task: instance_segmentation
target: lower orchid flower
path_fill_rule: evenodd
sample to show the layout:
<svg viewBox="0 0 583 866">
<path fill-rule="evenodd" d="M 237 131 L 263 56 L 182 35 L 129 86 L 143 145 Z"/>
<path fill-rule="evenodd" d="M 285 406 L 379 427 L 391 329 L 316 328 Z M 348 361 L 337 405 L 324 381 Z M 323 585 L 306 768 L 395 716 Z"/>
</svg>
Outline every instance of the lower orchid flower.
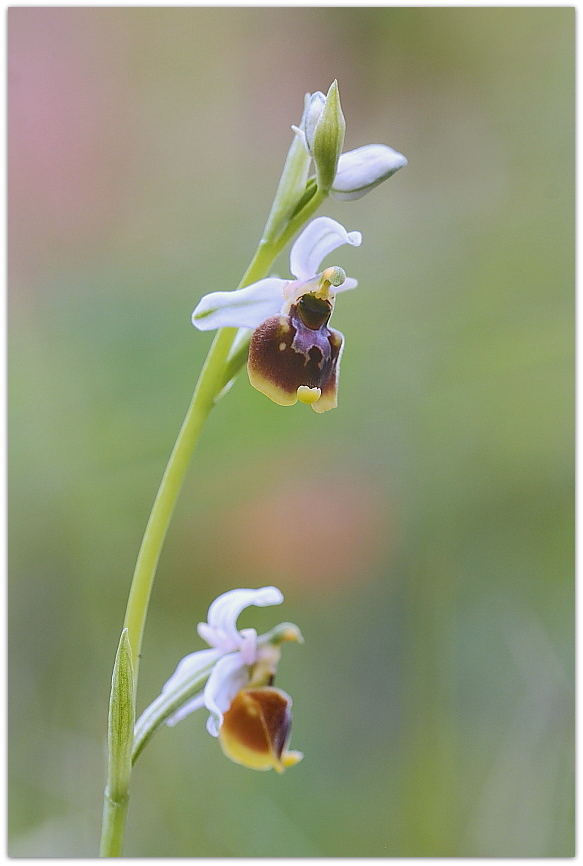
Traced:
<svg viewBox="0 0 583 866">
<path fill-rule="evenodd" d="M 324 258 L 343 244 L 360 245 L 362 237 L 359 231 L 348 232 L 338 221 L 320 216 L 309 223 L 292 246 L 290 254 L 290 270 L 296 279 L 291 280 L 269 277 L 238 290 L 229 292 L 214 292 L 203 297 L 193 312 L 192 322 L 200 330 L 210 330 L 225 326 L 253 329 L 247 366 L 250 382 L 258 390 L 280 405 L 294 405 L 299 399 L 320 413 L 337 406 L 338 373 L 344 340 L 342 333 L 328 326 L 337 293 L 356 287 L 357 281 L 347 276 L 341 267 L 329 267 L 317 273 Z"/>
<path fill-rule="evenodd" d="M 198 633 L 212 648 L 188 654 L 180 663 L 175 672 L 166 683 L 156 704 L 171 706 L 174 696 L 185 693 L 210 671 L 204 689 L 186 702 L 175 712 L 164 718 L 171 727 L 199 708 L 205 707 L 209 712 L 206 726 L 209 733 L 218 738 L 225 755 L 235 762 L 254 769 L 266 770 L 272 768 L 279 772 L 303 759 L 302 753 L 287 750 L 291 731 L 291 698 L 283 691 L 272 686 L 280 656 L 280 644 L 285 641 L 302 641 L 301 634 L 296 626 L 287 622 L 260 637 L 253 628 L 238 630 L 236 624 L 239 615 L 245 607 L 274 605 L 283 602 L 283 594 L 275 587 L 270 586 L 257 589 L 235 589 L 220 596 L 210 605 L 207 623 L 198 624 Z"/>
</svg>

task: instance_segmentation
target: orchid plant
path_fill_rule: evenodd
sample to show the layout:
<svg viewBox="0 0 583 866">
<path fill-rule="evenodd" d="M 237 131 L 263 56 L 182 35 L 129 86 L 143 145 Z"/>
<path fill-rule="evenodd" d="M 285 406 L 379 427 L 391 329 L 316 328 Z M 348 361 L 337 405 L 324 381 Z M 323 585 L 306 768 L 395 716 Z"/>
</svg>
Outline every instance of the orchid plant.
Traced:
<svg viewBox="0 0 583 866">
<path fill-rule="evenodd" d="M 213 406 L 225 394 L 246 362 L 250 384 L 280 406 L 306 402 L 319 414 L 337 406 L 339 368 L 344 335 L 328 326 L 337 294 L 358 286 L 337 264 L 320 269 L 324 260 L 344 244 L 360 246 L 361 232 L 346 229 L 332 218 L 311 218 L 328 196 L 347 201 L 360 198 L 408 163 L 405 157 L 386 145 L 370 144 L 342 154 L 345 125 L 336 81 L 326 93 L 306 94 L 300 125 L 291 127 L 294 134 L 274 200 L 258 248 L 239 286 L 234 291 L 214 291 L 201 298 L 191 317 L 197 330 L 217 330 L 157 494 L 138 555 L 113 671 L 108 724 L 108 762 L 100 855 L 122 856 L 132 766 L 157 729 L 164 723 L 172 727 L 196 709 L 208 709 L 207 729 L 229 759 L 252 769 L 282 771 L 300 761 L 303 754 L 288 749 L 291 727 L 291 697 L 273 684 L 283 642 L 303 640 L 297 626 L 284 622 L 260 637 L 254 629 L 237 629 L 237 618 L 245 607 L 281 604 L 284 595 L 275 587 L 231 589 L 210 604 L 207 623 L 198 623 L 198 634 L 210 647 L 186 655 L 152 702 L 136 721 L 136 699 L 140 651 L 152 586 L 161 550 L 186 471 L 201 432 Z M 273 261 L 299 231 L 290 251 L 290 280 L 269 275 Z"/>
</svg>

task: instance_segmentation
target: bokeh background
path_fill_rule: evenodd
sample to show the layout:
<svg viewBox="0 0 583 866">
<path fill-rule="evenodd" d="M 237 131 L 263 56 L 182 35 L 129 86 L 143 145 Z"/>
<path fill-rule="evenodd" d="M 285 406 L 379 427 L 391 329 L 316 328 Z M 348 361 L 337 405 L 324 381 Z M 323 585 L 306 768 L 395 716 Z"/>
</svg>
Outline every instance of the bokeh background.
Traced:
<svg viewBox="0 0 583 866">
<path fill-rule="evenodd" d="M 320 211 L 363 233 L 361 249 L 344 248 L 334 257 L 361 285 L 338 302 L 333 324 L 346 334 L 339 409 L 319 417 L 306 406 L 281 409 L 251 388 L 244 373 L 213 412 L 188 476 L 162 556 L 145 637 L 138 708 L 154 698 L 182 655 L 203 646 L 195 631 L 213 597 L 232 587 L 277 584 L 287 597 L 282 608 L 246 611 L 239 622 L 265 630 L 283 619 L 297 622 L 306 645 L 285 647 L 277 683 L 294 697 L 293 747 L 305 751 L 305 761 L 282 776 L 252 772 L 227 761 L 204 729 L 204 712 L 158 733 L 134 771 L 126 844 L 127 856 L 567 856 L 573 854 L 574 428 L 574 9 L 563 8 L 80 8 L 9 9 L 9 363 L 10 853 L 14 856 L 93 856 L 97 851 L 104 779 L 106 711 L 112 664 L 139 541 L 162 473 L 212 336 L 194 331 L 189 314 L 203 292 L 235 287 L 256 247 L 306 91 L 325 90 L 337 77 L 347 124 L 346 149 L 384 141 L 409 157 L 409 166 L 357 203 L 330 202 Z M 285 254 L 276 269 L 288 275 Z"/>
</svg>

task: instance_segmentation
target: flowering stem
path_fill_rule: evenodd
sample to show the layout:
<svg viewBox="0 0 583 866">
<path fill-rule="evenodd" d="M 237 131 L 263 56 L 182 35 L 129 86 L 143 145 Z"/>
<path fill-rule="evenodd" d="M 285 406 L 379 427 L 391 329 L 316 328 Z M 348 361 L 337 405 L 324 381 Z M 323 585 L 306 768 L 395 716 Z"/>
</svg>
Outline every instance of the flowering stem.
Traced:
<svg viewBox="0 0 583 866">
<path fill-rule="evenodd" d="M 124 622 L 130 649 L 134 675 L 132 700 L 134 705 L 137 690 L 139 659 L 150 597 L 158 562 L 169 525 L 188 466 L 207 418 L 221 390 L 236 373 L 245 360 L 244 352 L 228 357 L 238 331 L 227 326 L 217 332 L 201 372 L 188 410 L 166 468 L 147 524 L 134 571 Z M 277 237 L 273 238 L 267 230 L 238 288 L 243 287 L 266 276 L 273 262 L 292 236 L 310 217 L 326 197 L 316 191 L 291 218 Z M 106 791 L 101 848 L 101 856 L 121 856 L 123 837 L 129 792 L 129 776 L 128 772 L 126 789 L 113 801 Z M 109 773 L 115 772 L 115 757 L 110 750 Z"/>
</svg>

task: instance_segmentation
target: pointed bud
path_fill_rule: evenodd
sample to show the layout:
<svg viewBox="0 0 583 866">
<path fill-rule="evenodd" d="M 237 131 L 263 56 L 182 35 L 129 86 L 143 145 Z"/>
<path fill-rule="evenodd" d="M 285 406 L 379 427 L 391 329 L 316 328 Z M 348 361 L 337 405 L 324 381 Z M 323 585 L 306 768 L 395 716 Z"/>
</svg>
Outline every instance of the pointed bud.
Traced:
<svg viewBox="0 0 583 866">
<path fill-rule="evenodd" d="M 346 124 L 341 108 L 337 82 L 335 80 L 330 88 L 326 97 L 325 103 L 313 132 L 313 140 L 311 146 L 311 150 L 316 168 L 317 181 L 319 190 L 323 192 L 329 192 L 333 184 L 344 141 Z"/>
<path fill-rule="evenodd" d="M 333 197 L 342 200 L 352 200 L 360 198 L 372 189 L 391 176 L 398 170 L 407 165 L 406 157 L 389 147 L 381 144 L 373 144 L 363 146 L 342 155 L 339 160 L 337 171 L 331 191 Z"/>
</svg>

